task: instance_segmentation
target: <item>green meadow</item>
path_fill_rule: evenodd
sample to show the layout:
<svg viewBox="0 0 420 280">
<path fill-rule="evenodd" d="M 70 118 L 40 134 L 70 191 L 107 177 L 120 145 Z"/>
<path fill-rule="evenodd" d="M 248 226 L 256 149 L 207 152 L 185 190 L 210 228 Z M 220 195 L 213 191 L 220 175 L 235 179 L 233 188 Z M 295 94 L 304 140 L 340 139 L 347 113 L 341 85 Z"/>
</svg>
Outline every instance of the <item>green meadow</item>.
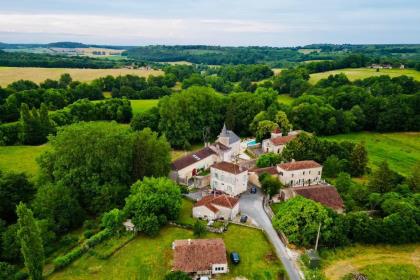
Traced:
<svg viewBox="0 0 420 280">
<path fill-rule="evenodd" d="M 403 175 L 407 175 L 410 174 L 412 169 L 415 165 L 420 163 L 420 132 L 383 133 L 363 132 L 355 133 L 345 134 L 323 137 L 325 139 L 337 141 L 341 141 L 345 140 L 355 142 L 364 142 L 368 152 L 369 162 L 369 166 L 374 168 L 383 161 L 386 160 L 391 168 Z"/>
<path fill-rule="evenodd" d="M 309 82 L 313 84 L 317 83 L 320 79 L 328 78 L 329 75 L 333 75 L 343 73 L 352 81 L 359 79 L 362 79 L 373 76 L 389 75 L 391 77 L 395 77 L 405 75 L 412 77 L 420 82 L 420 72 L 415 70 L 409 69 L 380 69 L 377 73 L 376 69 L 364 68 L 347 68 L 345 69 L 341 69 L 330 71 L 318 73 L 311 74 Z"/>
<path fill-rule="evenodd" d="M 37 146 L 0 146 L 0 170 L 4 171 L 25 172 L 31 176 L 36 175 L 38 171 L 38 166 L 36 162 L 36 158 L 43 152 L 48 149 L 48 144 Z"/>
<path fill-rule="evenodd" d="M 156 106 L 157 106 L 159 100 L 157 99 L 150 99 L 146 100 L 130 100 L 131 105 L 133 110 L 133 114 L 146 111 Z"/>
</svg>

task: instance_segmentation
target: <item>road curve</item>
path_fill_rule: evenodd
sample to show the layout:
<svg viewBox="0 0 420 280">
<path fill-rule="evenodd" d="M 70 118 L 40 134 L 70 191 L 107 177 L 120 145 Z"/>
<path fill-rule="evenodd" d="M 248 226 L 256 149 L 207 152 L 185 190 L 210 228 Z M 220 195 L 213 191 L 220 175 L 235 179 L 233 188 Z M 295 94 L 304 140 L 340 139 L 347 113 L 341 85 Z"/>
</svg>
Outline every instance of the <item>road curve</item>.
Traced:
<svg viewBox="0 0 420 280">
<path fill-rule="evenodd" d="M 264 229 L 271 243 L 274 247 L 277 255 L 280 259 L 288 275 L 290 280 L 299 280 L 301 279 L 299 270 L 296 266 L 294 262 L 286 252 L 286 248 L 277 234 L 273 227 L 270 219 L 267 215 L 263 208 L 263 196 L 259 190 L 257 194 L 243 193 L 240 199 L 240 209 L 241 213 L 245 214 L 252 218 L 260 227 Z"/>
</svg>

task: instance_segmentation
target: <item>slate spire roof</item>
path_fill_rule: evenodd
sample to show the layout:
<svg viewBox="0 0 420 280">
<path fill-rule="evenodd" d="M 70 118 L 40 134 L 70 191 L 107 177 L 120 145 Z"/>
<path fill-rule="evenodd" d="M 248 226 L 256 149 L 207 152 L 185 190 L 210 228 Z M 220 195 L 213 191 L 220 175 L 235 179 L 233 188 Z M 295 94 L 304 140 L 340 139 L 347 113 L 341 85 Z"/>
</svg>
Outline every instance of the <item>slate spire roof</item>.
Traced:
<svg viewBox="0 0 420 280">
<path fill-rule="evenodd" d="M 219 137 L 225 137 L 229 138 L 229 144 L 236 143 L 234 142 L 240 141 L 240 138 L 232 131 L 227 129 L 225 124 L 224 123 L 221 133 L 220 132 Z"/>
</svg>

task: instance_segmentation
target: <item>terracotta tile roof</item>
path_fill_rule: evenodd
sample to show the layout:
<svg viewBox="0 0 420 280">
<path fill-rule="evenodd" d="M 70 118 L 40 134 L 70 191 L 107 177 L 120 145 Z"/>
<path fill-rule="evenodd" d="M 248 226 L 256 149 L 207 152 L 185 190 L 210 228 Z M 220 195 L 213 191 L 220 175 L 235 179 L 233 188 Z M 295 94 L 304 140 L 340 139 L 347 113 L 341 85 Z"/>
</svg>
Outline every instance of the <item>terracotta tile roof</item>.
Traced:
<svg viewBox="0 0 420 280">
<path fill-rule="evenodd" d="M 226 150 L 230 150 L 231 148 L 219 142 L 216 142 L 215 145 L 216 146 L 221 150 L 226 151 Z"/>
<path fill-rule="evenodd" d="M 297 135 L 289 135 L 287 136 L 281 136 L 274 138 L 270 139 L 270 140 L 275 146 L 284 145 L 288 143 L 297 137 L 295 136 Z"/>
<path fill-rule="evenodd" d="M 206 147 L 205 148 L 189 154 L 181 158 L 174 161 L 171 166 L 172 170 L 176 170 L 177 171 L 182 169 L 197 162 L 210 156 L 216 154 L 216 152 L 211 149 L 212 148 Z"/>
<path fill-rule="evenodd" d="M 254 168 L 248 171 L 253 172 L 254 172 L 259 175 L 263 173 L 268 173 L 273 175 L 277 175 L 278 173 L 277 168 L 276 166 L 272 166 L 270 167 L 258 168 Z"/>
<path fill-rule="evenodd" d="M 297 170 L 313 168 L 321 167 L 322 166 L 318 163 L 312 160 L 305 160 L 303 161 L 294 161 L 277 165 L 280 168 L 287 171 Z"/>
<path fill-rule="evenodd" d="M 226 249 L 222 238 L 218 238 L 216 239 L 204 239 L 182 240 L 175 240 L 173 243 L 174 254 L 173 267 L 173 271 L 182 271 L 188 273 L 211 270 L 213 264 L 227 264 Z"/>
<path fill-rule="evenodd" d="M 318 202 L 326 206 L 337 210 L 344 209 L 344 204 L 342 199 L 337 191 L 335 187 L 323 185 L 312 185 L 314 186 L 300 187 L 295 187 L 291 188 L 295 193 L 300 195 L 304 197 Z"/>
<path fill-rule="evenodd" d="M 233 163 L 227 162 L 220 162 L 210 166 L 213 168 L 214 168 L 227 172 L 234 174 L 238 174 L 243 172 L 247 170 L 246 169 L 241 167 L 238 165 Z"/>
<path fill-rule="evenodd" d="M 239 198 L 237 198 L 229 196 L 222 194 L 224 195 L 209 195 L 202 198 L 201 200 L 197 201 L 194 207 L 204 206 L 208 208 L 210 210 L 215 213 L 216 213 L 220 210 L 215 206 L 219 206 L 232 209 L 239 201 Z"/>
</svg>

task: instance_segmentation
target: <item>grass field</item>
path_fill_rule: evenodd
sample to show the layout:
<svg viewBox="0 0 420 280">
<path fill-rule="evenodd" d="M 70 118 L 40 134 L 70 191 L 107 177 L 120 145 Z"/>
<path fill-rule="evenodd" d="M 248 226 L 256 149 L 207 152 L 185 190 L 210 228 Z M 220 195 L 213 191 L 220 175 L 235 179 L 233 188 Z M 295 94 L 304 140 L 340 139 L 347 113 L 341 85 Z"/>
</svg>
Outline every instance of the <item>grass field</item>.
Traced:
<svg viewBox="0 0 420 280">
<path fill-rule="evenodd" d="M 295 98 L 294 98 L 287 94 L 282 94 L 280 95 L 279 95 L 277 99 L 280 103 L 285 103 L 283 104 L 289 105 L 293 102 Z"/>
<path fill-rule="evenodd" d="M 378 72 L 376 72 L 376 69 L 362 68 L 348 68 L 346 69 L 342 69 L 318 73 L 311 74 L 309 82 L 313 84 L 324 78 L 328 78 L 328 76 L 336 74 L 343 73 L 351 80 L 363 79 L 372 76 L 389 75 L 390 77 L 394 77 L 398 76 L 405 75 L 412 77 L 420 82 L 420 72 L 415 70 L 407 69 L 382 69 Z"/>
<path fill-rule="evenodd" d="M 178 220 L 178 222 L 185 224 L 189 224 L 193 225 L 196 220 L 192 217 L 192 209 L 194 204 L 192 201 L 185 198 L 182 199 L 182 204 Z"/>
<path fill-rule="evenodd" d="M 120 68 L 122 69 L 84 69 L 62 68 L 43 68 L 21 67 L 0 67 L 0 86 L 4 87 L 13 82 L 20 79 L 29 80 L 39 83 L 47 79 L 58 79 L 62 73 L 69 73 L 74 80 L 85 82 L 109 75 L 116 76 L 129 74 L 142 76 L 146 77 L 150 75 L 160 75 L 164 73 L 159 70 L 130 69 Z"/>
<path fill-rule="evenodd" d="M 164 227 L 156 238 L 152 238 L 140 235 L 123 248 L 117 252 L 110 258 L 106 260 L 101 260 L 93 256 L 86 254 L 65 269 L 50 276 L 48 279 L 59 280 L 70 279 L 74 280 L 97 279 L 138 279 L 161 280 L 164 276 L 171 268 L 172 254 L 171 243 L 177 239 L 183 239 L 194 238 L 192 232 L 188 230 L 174 227 Z M 282 270 L 281 263 L 275 258 L 270 245 L 261 231 L 240 226 L 231 225 L 226 233 L 220 235 L 208 233 L 204 238 L 212 238 L 223 237 L 228 252 L 237 251 L 241 257 L 241 262 L 238 266 L 229 265 L 230 269 L 230 274 L 217 279 L 233 279 L 238 276 L 243 276 L 249 279 L 276 279 L 277 274 Z M 96 247 L 95 250 L 101 250 L 102 243 Z"/>
<path fill-rule="evenodd" d="M 414 165 L 420 163 L 420 132 L 394 133 L 386 133 L 384 134 L 368 132 L 362 132 L 360 133 L 354 133 L 323 137 L 324 139 L 341 141 L 346 140 L 354 142 L 364 141 L 366 147 L 368 151 L 369 163 L 369 167 L 374 167 L 386 159 L 391 169 L 392 169 L 404 175 L 409 175 Z"/>
<path fill-rule="evenodd" d="M 147 100 L 130 100 L 131 106 L 132 106 L 133 114 L 146 111 L 152 108 L 153 107 L 157 106 L 159 100 L 157 99 L 149 99 Z"/>
<path fill-rule="evenodd" d="M 39 146 L 0 146 L 0 170 L 4 171 L 25 172 L 31 176 L 36 175 L 38 171 L 38 166 L 35 159 L 43 152 L 49 148 L 47 144 Z"/>
<path fill-rule="evenodd" d="M 330 252 L 322 253 L 323 260 L 322 269 L 327 279 L 332 280 L 338 280 L 350 273 L 361 272 L 369 276 L 368 279 L 385 280 L 398 280 L 403 279 L 408 280 L 420 279 L 420 244 L 402 245 L 397 246 L 385 245 L 377 245 L 373 246 L 363 245 L 356 245 L 351 247 L 347 247 Z"/>
</svg>

